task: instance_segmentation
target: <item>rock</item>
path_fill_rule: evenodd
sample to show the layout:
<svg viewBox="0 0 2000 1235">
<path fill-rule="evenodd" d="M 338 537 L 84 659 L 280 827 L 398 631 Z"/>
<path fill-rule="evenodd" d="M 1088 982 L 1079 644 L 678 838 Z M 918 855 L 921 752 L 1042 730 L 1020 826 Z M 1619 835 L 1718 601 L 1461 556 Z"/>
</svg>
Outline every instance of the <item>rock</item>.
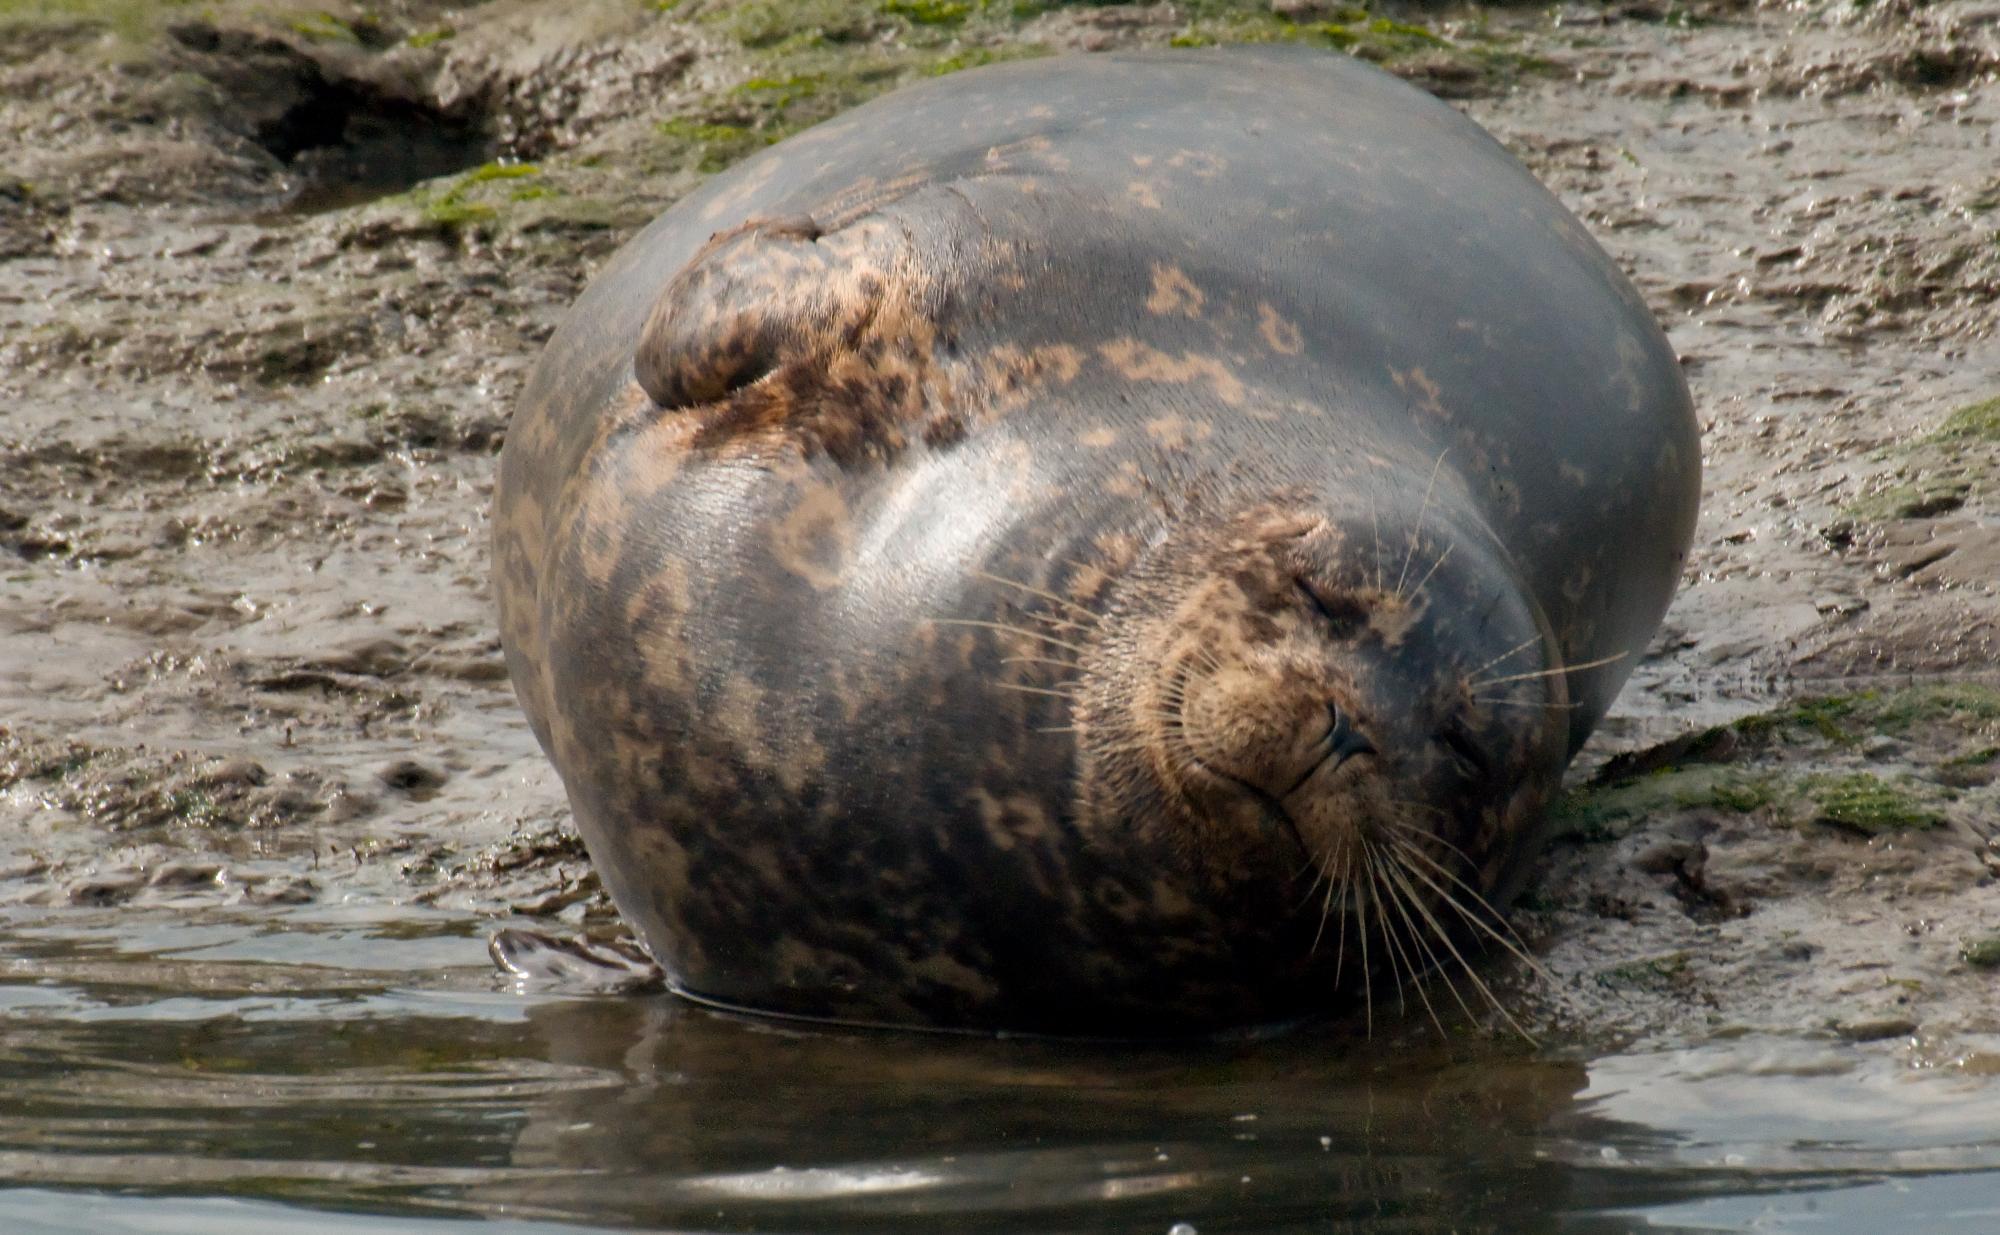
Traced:
<svg viewBox="0 0 2000 1235">
<path fill-rule="evenodd" d="M 1888 1015 L 1836 1023 L 1832 1027 L 1840 1037 L 1853 1042 L 1868 1042 L 1908 1036 L 1916 1032 L 1919 1023 L 1906 1016 Z"/>
<path fill-rule="evenodd" d="M 419 800 L 430 797 L 449 779 L 449 774 L 444 770 L 413 759 L 404 759 L 387 763 L 376 770 L 376 777 L 387 787 Z"/>
</svg>

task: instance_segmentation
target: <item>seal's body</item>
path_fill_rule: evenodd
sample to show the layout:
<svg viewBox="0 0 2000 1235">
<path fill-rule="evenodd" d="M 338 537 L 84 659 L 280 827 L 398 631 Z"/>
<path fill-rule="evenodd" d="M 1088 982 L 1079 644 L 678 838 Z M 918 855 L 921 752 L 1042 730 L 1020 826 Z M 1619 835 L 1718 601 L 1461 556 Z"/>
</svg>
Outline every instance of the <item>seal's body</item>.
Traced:
<svg viewBox="0 0 2000 1235">
<path fill-rule="evenodd" d="M 1567 213 L 1483 131 L 1426 95 L 1343 57 L 1240 51 L 1061 59 L 970 71 L 871 103 L 758 155 L 681 202 L 626 246 L 583 296 L 542 359 L 505 445 L 497 507 L 497 582 L 509 668 L 606 884 L 680 990 L 722 1003 L 802 1016 L 1059 1032 L 1168 1033 L 1283 1020 L 1353 999 L 1370 974 L 1446 960 L 1479 901 L 1506 897 L 1535 849 L 1541 808 L 1661 619 L 1692 532 L 1699 483 L 1696 426 L 1673 353 L 1631 288 Z"/>
</svg>

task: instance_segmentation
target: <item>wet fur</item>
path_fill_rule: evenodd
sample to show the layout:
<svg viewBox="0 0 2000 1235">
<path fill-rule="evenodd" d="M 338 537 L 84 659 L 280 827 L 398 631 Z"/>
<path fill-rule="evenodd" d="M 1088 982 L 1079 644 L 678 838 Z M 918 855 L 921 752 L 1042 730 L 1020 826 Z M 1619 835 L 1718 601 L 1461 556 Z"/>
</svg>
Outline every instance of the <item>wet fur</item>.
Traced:
<svg viewBox="0 0 2000 1235">
<path fill-rule="evenodd" d="M 985 69 L 865 108 L 767 152 L 678 206 L 614 260 L 549 347 L 507 441 L 495 514 L 496 577 L 510 671 L 608 887 L 682 990 L 744 1007 L 849 1020 L 1121 1034 L 1197 1032 L 1373 1002 L 1376 979 L 1465 966 L 1469 941 L 1505 939 L 1494 918 L 1535 852 L 1543 805 L 1661 615 L 1691 529 L 1697 476 L 1691 413 L 1670 351 L 1614 268 L 1512 161 L 1449 109 L 1340 58 L 1238 53 Z M 1429 232 L 1473 237 L 1477 279 L 1405 276 L 1433 252 Z M 1227 119 L 1332 109 L 1340 123 L 1303 120 L 1245 148 Z M 1357 259 L 1403 243 L 1396 298 L 1378 297 Z M 1524 223 L 1461 226 L 1459 203 L 1504 201 Z"/>
</svg>

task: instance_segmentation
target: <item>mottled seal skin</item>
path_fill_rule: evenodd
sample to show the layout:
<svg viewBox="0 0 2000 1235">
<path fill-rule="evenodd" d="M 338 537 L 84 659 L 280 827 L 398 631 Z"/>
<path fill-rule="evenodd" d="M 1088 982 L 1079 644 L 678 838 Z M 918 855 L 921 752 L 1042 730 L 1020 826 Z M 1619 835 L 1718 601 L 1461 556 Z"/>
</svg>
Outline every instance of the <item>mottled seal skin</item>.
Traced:
<svg viewBox="0 0 2000 1235">
<path fill-rule="evenodd" d="M 1700 488 L 1696 425 L 1674 354 L 1631 288 L 1574 220 L 1486 134 L 1447 107 L 1375 70 L 1338 56 L 1243 50 L 1062 59 L 968 71 L 866 105 L 746 161 L 671 209 L 616 255 L 555 335 L 505 444 L 496 509 L 497 586 L 510 672 L 610 892 L 684 993 L 775 1014 L 1064 1033 L 1169 1034 L 1275 1022 L 1355 1003 L 1370 978 L 1455 961 L 1479 901 L 1504 902 L 1535 850 L 1546 799 L 1656 628 L 1683 565 Z"/>
</svg>

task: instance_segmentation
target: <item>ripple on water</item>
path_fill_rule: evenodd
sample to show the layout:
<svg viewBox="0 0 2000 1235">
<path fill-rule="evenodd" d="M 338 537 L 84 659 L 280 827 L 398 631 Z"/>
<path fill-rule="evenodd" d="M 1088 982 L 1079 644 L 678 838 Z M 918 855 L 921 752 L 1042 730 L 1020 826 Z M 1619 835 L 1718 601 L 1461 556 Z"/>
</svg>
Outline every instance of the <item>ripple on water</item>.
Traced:
<svg viewBox="0 0 2000 1235">
<path fill-rule="evenodd" d="M 660 996 L 531 995 L 506 989 L 485 955 L 486 922 L 449 913 L 311 905 L 202 915 L 74 910 L 0 921 L 0 1178 L 0 1231 L 446 1231 L 488 1217 L 517 1232 L 666 1226 L 676 1230 L 1115 1231 L 1789 1230 L 1869 1230 L 1883 1212 L 1923 1232 L 1989 1231 L 2000 1184 L 2000 1127 L 1990 1119 L 1996 1081 L 1901 1045 L 1753 1034 L 1689 1049 L 1570 1058 L 1532 1055 L 1520 1044 L 1438 1040 L 1424 1027 L 1391 1028 L 1366 1047 L 1332 1034 L 1299 1033 L 1268 1041 L 1145 1047 L 822 1031 L 731 1019 Z"/>
</svg>

